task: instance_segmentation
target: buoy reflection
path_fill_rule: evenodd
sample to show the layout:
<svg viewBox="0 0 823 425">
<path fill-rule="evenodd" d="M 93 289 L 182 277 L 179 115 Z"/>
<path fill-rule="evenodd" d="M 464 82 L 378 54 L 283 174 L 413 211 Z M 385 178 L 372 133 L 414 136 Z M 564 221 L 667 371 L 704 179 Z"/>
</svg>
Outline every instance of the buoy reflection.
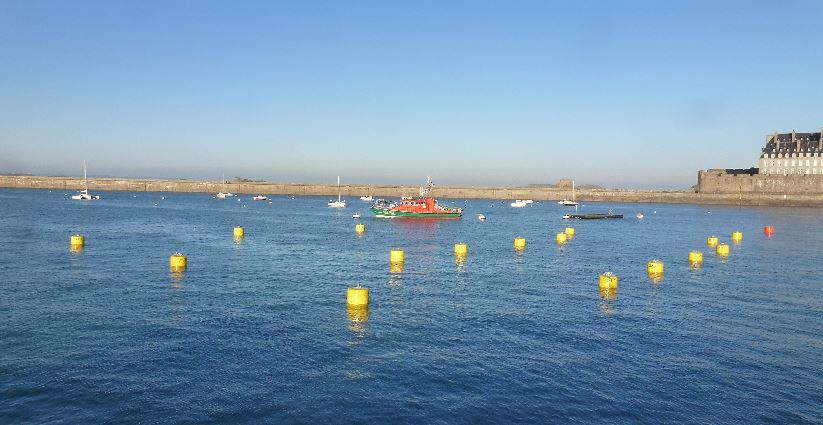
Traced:
<svg viewBox="0 0 823 425">
<path fill-rule="evenodd" d="M 648 277 L 649 281 L 653 283 L 658 284 L 663 282 L 663 273 L 648 273 Z"/>
<path fill-rule="evenodd" d="M 178 288 L 182 287 L 182 282 L 185 277 L 185 268 L 181 268 L 177 269 L 171 269 L 170 275 L 170 283 L 172 287 Z"/>
<path fill-rule="evenodd" d="M 456 272 L 459 273 L 464 273 L 465 271 L 465 265 L 467 256 L 465 255 L 455 255 L 454 261 L 456 266 Z"/>
<path fill-rule="evenodd" d="M 599 289 L 600 302 L 599 303 L 599 308 L 602 314 L 607 316 L 612 315 L 616 313 L 615 302 L 617 299 L 617 289 L 616 288 L 612 289 Z"/>
<path fill-rule="evenodd" d="M 366 324 L 369 315 L 368 306 L 364 305 L 360 306 L 347 305 L 348 329 L 357 334 L 363 334 L 366 330 Z"/>
</svg>

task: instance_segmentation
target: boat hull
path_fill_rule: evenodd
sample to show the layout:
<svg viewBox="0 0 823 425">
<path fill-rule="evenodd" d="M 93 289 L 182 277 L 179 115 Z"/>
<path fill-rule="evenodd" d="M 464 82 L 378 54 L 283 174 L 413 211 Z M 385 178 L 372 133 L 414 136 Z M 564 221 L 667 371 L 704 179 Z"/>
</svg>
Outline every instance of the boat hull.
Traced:
<svg viewBox="0 0 823 425">
<path fill-rule="evenodd" d="M 397 218 L 401 217 L 422 218 L 459 218 L 462 216 L 462 212 L 446 213 L 423 213 L 413 212 L 395 211 L 376 208 L 372 208 L 371 211 L 376 217 L 385 218 Z"/>
</svg>

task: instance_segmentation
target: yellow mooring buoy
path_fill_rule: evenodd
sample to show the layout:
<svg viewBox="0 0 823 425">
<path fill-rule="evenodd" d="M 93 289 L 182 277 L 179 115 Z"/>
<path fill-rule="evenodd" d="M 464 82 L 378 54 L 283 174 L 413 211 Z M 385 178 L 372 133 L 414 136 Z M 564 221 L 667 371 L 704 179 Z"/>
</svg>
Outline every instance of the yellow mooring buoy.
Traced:
<svg viewBox="0 0 823 425">
<path fill-rule="evenodd" d="M 459 242 L 454 244 L 454 252 L 455 256 L 462 257 L 466 256 L 468 251 L 467 247 L 467 243 Z"/>
<path fill-rule="evenodd" d="M 564 234 L 568 237 L 573 237 L 575 234 L 575 229 L 572 227 L 566 227 L 564 231 Z"/>
<path fill-rule="evenodd" d="M 361 235 L 365 233 L 365 225 L 361 223 L 357 223 L 355 227 L 355 232 L 359 235 Z"/>
<path fill-rule="evenodd" d="M 717 244 L 716 251 L 719 256 L 728 256 L 730 252 L 730 249 L 728 244 L 723 243 L 718 245 Z"/>
<path fill-rule="evenodd" d="M 652 260 L 647 263 L 647 273 L 650 274 L 663 274 L 664 270 L 664 264 L 662 261 L 655 259 L 656 260 Z"/>
<path fill-rule="evenodd" d="M 363 306 L 367 306 L 369 301 L 368 289 L 359 285 L 356 287 L 351 287 L 347 289 L 347 304 L 354 307 Z"/>
<path fill-rule="evenodd" d="M 183 253 L 177 252 L 170 257 L 170 267 L 171 271 L 182 271 L 186 269 L 187 265 L 187 258 Z"/>
<path fill-rule="evenodd" d="M 715 236 L 709 236 L 707 239 L 707 245 L 711 247 L 715 247 L 717 246 L 719 241 L 717 237 Z"/>
<path fill-rule="evenodd" d="M 79 234 L 75 234 L 70 237 L 70 246 L 73 248 L 80 248 L 84 247 L 85 243 L 85 237 Z"/>
<path fill-rule="evenodd" d="M 233 235 L 235 239 L 240 239 L 244 237 L 244 228 L 241 226 L 235 226 L 233 230 Z"/>
<path fill-rule="evenodd" d="M 599 290 L 616 290 L 618 285 L 618 276 L 611 272 L 607 272 L 599 275 Z"/>
<path fill-rule="evenodd" d="M 567 241 L 567 234 L 563 232 L 556 234 L 556 243 L 559 244 L 565 244 Z"/>
<path fill-rule="evenodd" d="M 738 243 L 742 242 L 743 238 L 743 236 L 742 232 L 738 231 L 734 231 L 731 236 L 732 241 L 736 243 Z"/>
<path fill-rule="evenodd" d="M 404 262 L 404 251 L 401 249 L 397 248 L 393 248 L 390 252 L 390 264 L 398 264 L 402 265 Z"/>
<path fill-rule="evenodd" d="M 524 237 L 518 236 L 514 239 L 514 249 L 517 250 L 524 250 L 526 246 L 526 240 Z"/>
<path fill-rule="evenodd" d="M 702 252 L 698 251 L 691 251 L 688 255 L 688 260 L 691 265 L 700 265 L 703 261 L 703 256 Z"/>
</svg>

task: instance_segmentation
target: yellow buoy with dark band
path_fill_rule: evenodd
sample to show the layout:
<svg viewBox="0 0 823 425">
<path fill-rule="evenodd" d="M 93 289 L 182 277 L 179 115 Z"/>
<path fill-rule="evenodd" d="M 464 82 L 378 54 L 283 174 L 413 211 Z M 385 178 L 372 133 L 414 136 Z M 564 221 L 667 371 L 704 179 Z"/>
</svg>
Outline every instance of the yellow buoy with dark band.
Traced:
<svg viewBox="0 0 823 425">
<path fill-rule="evenodd" d="M 184 270 L 187 266 L 187 257 L 179 252 L 174 254 L 170 258 L 170 269 L 173 271 L 179 271 Z"/>
<path fill-rule="evenodd" d="M 688 260 L 690 264 L 694 265 L 699 264 L 703 262 L 703 256 L 702 252 L 698 251 L 690 251 L 688 255 Z"/>
<path fill-rule="evenodd" d="M 75 248 L 82 247 L 85 245 L 85 240 L 84 236 L 79 234 L 75 234 L 70 237 L 70 245 Z"/>
<path fill-rule="evenodd" d="M 565 244 L 567 241 L 567 234 L 562 232 L 556 234 L 556 243 L 559 244 Z"/>
<path fill-rule="evenodd" d="M 404 264 L 402 263 L 391 263 L 390 266 L 390 273 L 396 274 L 398 273 L 402 273 L 404 269 Z"/>
<path fill-rule="evenodd" d="M 459 242 L 454 244 L 454 253 L 455 255 L 460 257 L 462 256 L 466 256 L 468 251 L 467 247 L 467 243 Z"/>
<path fill-rule="evenodd" d="M 717 237 L 715 236 L 709 236 L 707 239 L 707 245 L 711 247 L 715 247 L 717 246 L 719 241 Z"/>
<path fill-rule="evenodd" d="M 728 256 L 730 251 L 729 245 L 725 244 L 718 244 L 716 250 L 717 254 L 721 256 Z"/>
<path fill-rule="evenodd" d="M 648 262 L 647 267 L 647 272 L 650 274 L 662 274 L 664 271 L 664 265 L 662 261 L 658 260 L 655 259 Z"/>
<path fill-rule="evenodd" d="M 365 231 L 365 225 L 361 223 L 357 224 L 356 223 L 355 230 L 358 235 L 359 234 L 363 234 Z"/>
<path fill-rule="evenodd" d="M 514 248 L 517 250 L 524 250 L 526 246 L 526 239 L 523 237 L 519 236 L 514 239 Z"/>
<path fill-rule="evenodd" d="M 743 236 L 742 232 L 738 231 L 732 232 L 731 239 L 736 243 L 742 242 Z"/>
<path fill-rule="evenodd" d="M 599 275 L 599 290 L 610 290 L 617 289 L 618 283 L 618 276 L 611 272 L 607 272 Z"/>
<path fill-rule="evenodd" d="M 396 248 L 395 249 L 391 249 L 390 254 L 390 263 L 393 264 L 403 264 L 404 262 L 404 252 L 402 249 Z"/>
<path fill-rule="evenodd" d="M 239 239 L 244 237 L 244 228 L 241 226 L 235 226 L 233 232 L 234 238 Z"/>
<path fill-rule="evenodd" d="M 357 287 L 351 287 L 347 289 L 347 304 L 350 306 L 364 306 L 368 305 L 369 299 L 368 293 L 368 289 L 358 285 Z"/>
<path fill-rule="evenodd" d="M 572 227 L 566 227 L 564 231 L 564 233 L 565 235 L 570 237 L 575 235 L 575 229 Z"/>
</svg>

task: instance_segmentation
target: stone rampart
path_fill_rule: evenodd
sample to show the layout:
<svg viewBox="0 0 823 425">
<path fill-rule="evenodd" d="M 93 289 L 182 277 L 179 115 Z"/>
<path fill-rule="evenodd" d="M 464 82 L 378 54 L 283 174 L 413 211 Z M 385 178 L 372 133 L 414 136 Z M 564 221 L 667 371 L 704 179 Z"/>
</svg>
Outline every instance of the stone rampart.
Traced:
<svg viewBox="0 0 823 425">
<path fill-rule="evenodd" d="M 823 196 L 823 174 L 801 175 L 775 175 L 731 173 L 726 170 L 711 169 L 698 171 L 698 192 L 705 195 L 710 194 L 737 194 L 743 196 L 747 196 L 751 194 L 764 195 L 784 195 L 788 197 L 792 195 L 815 196 Z"/>
<path fill-rule="evenodd" d="M 823 206 L 823 176 L 769 176 L 726 175 L 720 169 L 699 172 L 698 191 L 668 191 L 613 189 L 580 189 L 576 191 L 576 199 L 581 202 L 679 203 L 745 205 Z M 217 193 L 222 191 L 243 194 L 337 196 L 337 185 L 260 182 L 235 182 L 224 184 L 218 182 L 183 180 L 101 178 L 92 178 L 87 181 L 91 192 L 108 191 Z M 520 187 L 507 188 L 493 187 L 459 187 L 435 186 L 435 194 L 437 198 L 468 199 L 500 199 L 504 200 L 529 199 L 544 201 L 571 199 L 572 193 L 570 188 Z M 17 176 L 0 175 L 0 188 L 53 189 L 70 192 L 83 189 L 83 178 L 69 177 Z M 340 194 L 349 199 L 370 194 L 376 198 L 394 198 L 417 195 L 418 186 L 364 185 L 342 185 Z"/>
</svg>

